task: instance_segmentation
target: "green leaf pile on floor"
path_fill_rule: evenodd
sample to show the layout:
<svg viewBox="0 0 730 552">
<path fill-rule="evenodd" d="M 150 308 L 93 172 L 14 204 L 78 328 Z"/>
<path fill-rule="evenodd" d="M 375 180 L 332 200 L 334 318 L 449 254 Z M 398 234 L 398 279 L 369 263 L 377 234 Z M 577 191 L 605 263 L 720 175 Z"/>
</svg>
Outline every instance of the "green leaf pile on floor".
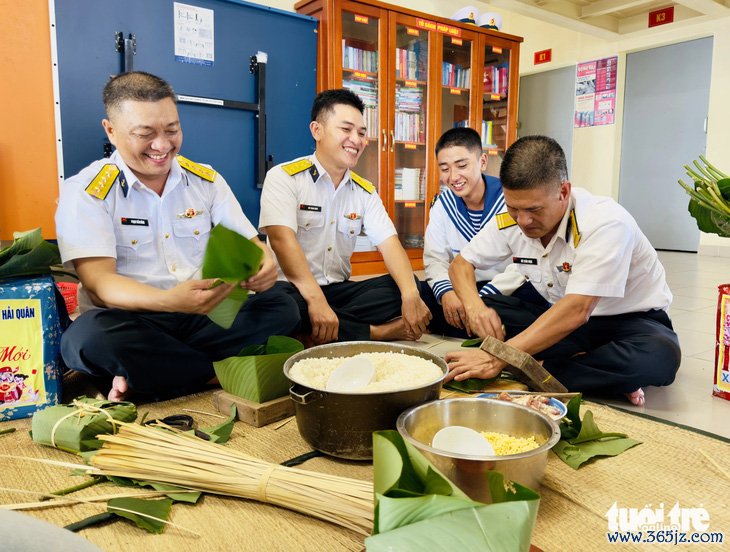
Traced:
<svg viewBox="0 0 730 552">
<path fill-rule="evenodd" d="M 586 411 L 583 419 L 580 418 L 581 395 L 569 400 L 566 417 L 560 422 L 561 440 L 551 449 L 559 458 L 574 469 L 578 469 L 583 464 L 594 457 L 605 456 L 616 456 L 629 449 L 641 443 L 641 441 L 628 438 L 626 434 L 601 432 L 593 418 L 593 414 L 590 410 Z"/>
<path fill-rule="evenodd" d="M 441 473 L 417 450 L 403 439 L 396 430 L 374 432 L 373 439 L 374 487 L 376 498 L 373 535 L 365 540 L 368 552 L 420 550 L 478 550 L 488 552 L 504 552 L 528 549 L 539 506 L 539 495 L 531 489 L 505 480 L 499 472 L 488 472 L 480 477 L 488 477 L 492 503 L 488 505 L 472 500 Z"/>
<path fill-rule="evenodd" d="M 203 279 L 214 278 L 235 286 L 232 292 L 207 315 L 215 323 L 224 328 L 230 328 L 237 315 L 247 298 L 248 290 L 241 288 L 239 284 L 256 274 L 260 269 L 263 257 L 263 250 L 250 240 L 232 230 L 217 224 L 211 231 L 204 257 L 202 269 L 202 275 Z"/>
<path fill-rule="evenodd" d="M 58 246 L 43 240 L 40 227 L 29 231 L 13 233 L 14 242 L 4 249 L 0 250 L 0 278 L 10 278 L 51 273 L 51 265 L 60 264 L 61 260 Z"/>
</svg>

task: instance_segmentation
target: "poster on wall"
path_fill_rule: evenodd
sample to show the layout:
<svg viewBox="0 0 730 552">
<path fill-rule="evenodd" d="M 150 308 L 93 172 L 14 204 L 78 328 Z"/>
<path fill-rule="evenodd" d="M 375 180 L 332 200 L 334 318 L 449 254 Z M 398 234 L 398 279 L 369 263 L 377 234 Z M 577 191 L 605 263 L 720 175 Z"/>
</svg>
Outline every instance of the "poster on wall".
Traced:
<svg viewBox="0 0 730 552">
<path fill-rule="evenodd" d="M 618 56 L 580 63 L 576 67 L 575 108 L 574 127 L 578 128 L 614 124 L 615 120 L 617 66 Z"/>
<path fill-rule="evenodd" d="M 174 28 L 175 58 L 177 62 L 197 64 L 212 67 L 214 63 L 214 11 L 200 7 L 174 2 Z"/>
</svg>

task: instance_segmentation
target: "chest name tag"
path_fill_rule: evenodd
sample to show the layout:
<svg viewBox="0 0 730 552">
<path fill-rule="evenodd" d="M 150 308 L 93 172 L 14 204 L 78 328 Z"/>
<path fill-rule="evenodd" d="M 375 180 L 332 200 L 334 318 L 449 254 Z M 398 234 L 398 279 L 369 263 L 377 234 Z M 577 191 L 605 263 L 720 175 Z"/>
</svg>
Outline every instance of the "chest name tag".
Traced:
<svg viewBox="0 0 730 552">
<path fill-rule="evenodd" d="M 512 258 L 513 263 L 522 264 L 533 265 L 537 265 L 538 263 L 537 259 L 533 258 L 515 257 Z"/>
<path fill-rule="evenodd" d="M 149 222 L 148 219 L 121 217 L 121 225 L 142 226 L 149 226 Z"/>
<path fill-rule="evenodd" d="M 321 206 L 312 205 L 300 204 L 299 206 L 299 210 L 306 211 L 319 212 L 323 211 Z"/>
</svg>

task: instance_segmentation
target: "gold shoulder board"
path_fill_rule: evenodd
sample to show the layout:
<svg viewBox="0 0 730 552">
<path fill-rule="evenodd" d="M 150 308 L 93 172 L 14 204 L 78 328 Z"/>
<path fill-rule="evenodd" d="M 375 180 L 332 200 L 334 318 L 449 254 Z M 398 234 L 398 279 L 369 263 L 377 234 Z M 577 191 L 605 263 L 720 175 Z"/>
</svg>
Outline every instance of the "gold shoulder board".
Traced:
<svg viewBox="0 0 730 552">
<path fill-rule="evenodd" d="M 374 193 L 376 189 L 374 185 L 366 179 L 356 174 L 355 172 L 351 171 L 350 176 L 351 180 L 362 188 L 370 194 Z"/>
<path fill-rule="evenodd" d="M 116 180 L 121 170 L 114 164 L 105 164 L 102 168 L 85 189 L 88 194 L 101 200 L 104 200 L 108 194 Z"/>
<path fill-rule="evenodd" d="M 572 209 L 570 215 L 571 229 L 573 240 L 574 247 L 578 247 L 581 239 L 581 235 L 578 227 L 575 213 L 575 209 Z"/>
<path fill-rule="evenodd" d="M 216 171 L 211 168 L 206 167 L 198 163 L 192 161 L 178 154 L 177 159 L 180 166 L 199 177 L 207 181 L 212 182 L 214 181 L 217 174 Z"/>
<path fill-rule="evenodd" d="M 515 220 L 512 218 L 508 212 L 504 212 L 496 215 L 497 224 L 500 231 L 513 226 L 517 224 Z"/>
<path fill-rule="evenodd" d="M 295 161 L 282 165 L 282 169 L 290 176 L 293 176 L 305 170 L 310 168 L 313 164 L 311 160 L 305 158 Z"/>
</svg>

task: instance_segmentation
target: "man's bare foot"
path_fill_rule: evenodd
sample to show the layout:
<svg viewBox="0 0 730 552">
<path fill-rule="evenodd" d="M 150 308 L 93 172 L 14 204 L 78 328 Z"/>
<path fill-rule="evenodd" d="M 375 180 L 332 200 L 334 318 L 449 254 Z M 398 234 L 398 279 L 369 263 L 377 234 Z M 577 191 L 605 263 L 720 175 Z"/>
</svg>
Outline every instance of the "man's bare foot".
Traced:
<svg viewBox="0 0 730 552">
<path fill-rule="evenodd" d="M 129 391 L 128 385 L 125 377 L 121 376 L 115 376 L 112 383 L 112 387 L 108 395 L 108 400 L 113 401 L 124 401 Z"/>
<path fill-rule="evenodd" d="M 635 391 L 631 393 L 627 393 L 626 396 L 633 405 L 638 406 L 644 406 L 645 402 L 645 398 L 643 390 L 640 388 Z"/>
<path fill-rule="evenodd" d="M 371 325 L 370 338 L 375 341 L 393 341 L 404 340 L 415 341 L 419 339 L 420 335 L 415 335 L 407 330 L 404 322 L 402 318 L 398 318 L 380 325 Z"/>
</svg>

